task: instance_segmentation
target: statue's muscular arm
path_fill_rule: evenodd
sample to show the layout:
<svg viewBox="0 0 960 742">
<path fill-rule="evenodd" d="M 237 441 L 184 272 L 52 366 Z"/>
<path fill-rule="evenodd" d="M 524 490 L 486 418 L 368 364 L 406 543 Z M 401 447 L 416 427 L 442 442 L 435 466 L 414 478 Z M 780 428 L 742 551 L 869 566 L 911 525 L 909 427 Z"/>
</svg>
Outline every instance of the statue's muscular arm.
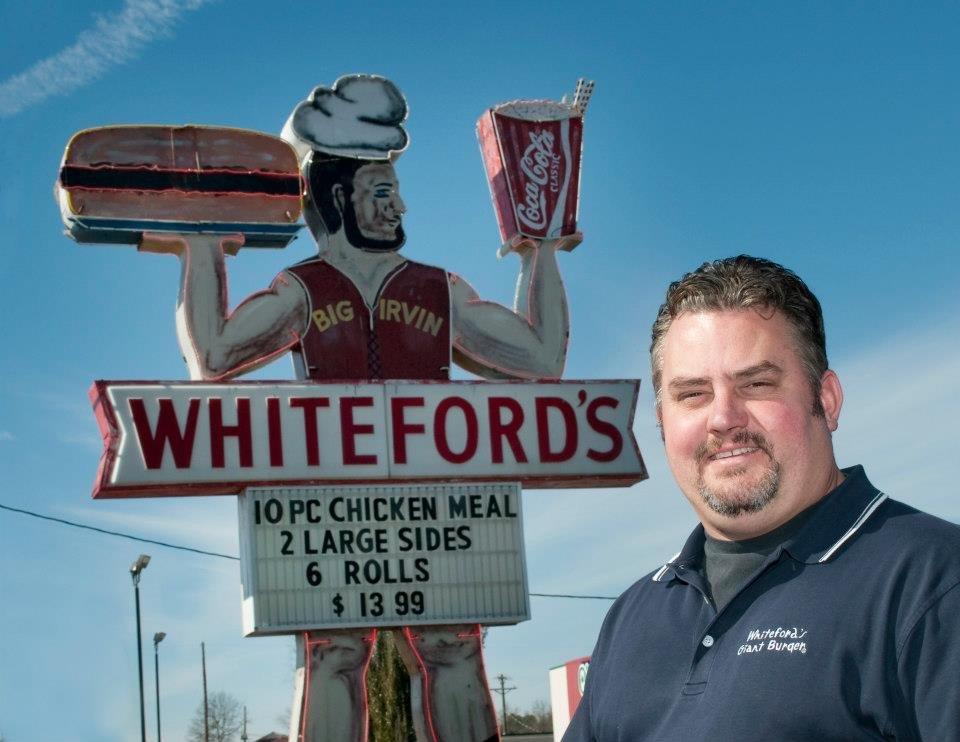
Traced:
<svg viewBox="0 0 960 742">
<path fill-rule="evenodd" d="M 520 257 L 521 266 L 513 309 L 491 302 L 481 300 L 472 286 L 459 276 L 450 274 L 451 311 L 454 361 L 463 368 L 484 378 L 560 378 L 564 368 L 569 330 L 569 320 L 565 292 L 557 264 L 556 250 L 571 250 L 581 239 L 580 234 L 559 240 L 542 242 L 538 247 L 529 241 L 519 243 L 513 247 Z"/>
<path fill-rule="evenodd" d="M 289 273 L 281 273 L 268 289 L 249 296 L 229 313 L 224 252 L 234 251 L 239 245 L 227 238 L 210 235 L 192 235 L 188 238 L 147 234 L 141 244 L 142 250 L 177 253 L 181 261 L 181 280 L 176 312 L 177 331 L 180 347 L 193 380 L 225 380 L 254 369 L 272 360 L 298 342 L 307 325 L 309 308 L 304 288 Z"/>
</svg>

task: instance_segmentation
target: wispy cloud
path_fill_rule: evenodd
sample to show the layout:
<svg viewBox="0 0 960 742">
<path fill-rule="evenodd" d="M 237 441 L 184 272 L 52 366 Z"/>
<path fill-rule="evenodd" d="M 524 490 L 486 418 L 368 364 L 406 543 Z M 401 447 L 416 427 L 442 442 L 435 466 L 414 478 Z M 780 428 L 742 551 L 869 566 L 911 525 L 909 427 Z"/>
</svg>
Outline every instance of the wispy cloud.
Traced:
<svg viewBox="0 0 960 742">
<path fill-rule="evenodd" d="M 9 431 L 5 430 L 0 430 L 0 442 L 6 442 L 10 441 L 15 440 L 15 436 Z"/>
<path fill-rule="evenodd" d="M 168 34 L 181 16 L 202 6 L 211 0 L 126 0 L 122 10 L 115 15 L 99 16 L 92 27 L 82 30 L 74 43 L 51 56 L 36 63 L 26 70 L 0 82 L 0 118 L 10 117 L 50 97 L 67 94 L 102 77 L 109 69 L 135 59 L 150 42 Z"/>
<path fill-rule="evenodd" d="M 873 482 L 893 497 L 949 520 L 960 521 L 960 507 L 954 494 L 954 464 L 957 453 L 955 422 L 960 414 L 960 398 L 952 391 L 960 371 L 960 351 L 952 341 L 960 330 L 960 322 L 940 320 L 935 324 L 917 323 L 917 330 L 888 338 L 887 342 L 847 361 L 841 359 L 837 366 L 845 392 L 844 410 L 835 439 L 839 464 L 863 463 Z"/>
</svg>

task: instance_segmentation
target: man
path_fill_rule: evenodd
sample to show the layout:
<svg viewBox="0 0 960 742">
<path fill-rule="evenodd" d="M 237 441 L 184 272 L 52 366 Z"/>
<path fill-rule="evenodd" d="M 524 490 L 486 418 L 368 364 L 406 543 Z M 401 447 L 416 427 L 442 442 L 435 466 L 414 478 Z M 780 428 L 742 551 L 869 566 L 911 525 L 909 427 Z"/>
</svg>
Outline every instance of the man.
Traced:
<svg viewBox="0 0 960 742">
<path fill-rule="evenodd" d="M 861 467 L 837 468 L 830 435 L 837 430 L 843 395 L 837 374 L 828 368 L 822 314 L 818 300 L 794 273 L 770 261 L 741 256 L 708 263 L 671 285 L 653 327 L 651 359 L 658 418 L 671 471 L 701 522 L 677 555 L 625 591 L 606 617 L 591 663 L 584 697 L 563 740 L 683 740 L 754 741 L 960 740 L 960 641 L 960 529 L 896 501 L 874 488 Z"/>
<path fill-rule="evenodd" d="M 368 74 L 341 77 L 331 88 L 319 87 L 292 112 L 281 135 L 299 152 L 306 189 L 303 214 L 319 246 L 318 254 L 281 272 L 268 290 L 252 295 L 228 312 L 225 253 L 236 253 L 240 238 L 186 240 L 157 234 L 146 234 L 140 249 L 179 254 L 182 266 L 177 322 L 181 349 L 193 379 L 225 380 L 246 372 L 291 350 L 298 378 L 314 380 L 449 379 L 451 361 L 485 378 L 558 378 L 564 368 L 569 323 L 555 251 L 573 249 L 580 236 L 538 243 L 527 239 L 511 245 L 522 261 L 514 310 L 481 299 L 465 280 L 442 269 L 410 261 L 398 252 L 405 242 L 401 216 L 406 212 L 393 162 L 406 147 L 406 101 L 390 80 Z M 484 740 L 496 737 L 496 719 L 483 671 L 479 625 L 405 628 L 396 641 L 413 682 L 414 713 L 419 739 Z M 314 632 L 297 637 L 301 674 L 292 716 L 303 740 L 366 740 L 365 676 L 377 631 L 357 630 Z"/>
</svg>

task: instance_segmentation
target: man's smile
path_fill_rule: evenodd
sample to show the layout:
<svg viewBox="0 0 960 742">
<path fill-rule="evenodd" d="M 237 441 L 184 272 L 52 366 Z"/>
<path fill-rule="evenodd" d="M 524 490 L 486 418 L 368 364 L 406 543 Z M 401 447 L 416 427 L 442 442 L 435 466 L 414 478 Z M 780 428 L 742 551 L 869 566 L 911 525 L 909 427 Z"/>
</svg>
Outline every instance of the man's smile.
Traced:
<svg viewBox="0 0 960 742">
<path fill-rule="evenodd" d="M 746 447 L 744 448 L 739 448 L 718 452 L 710 456 L 709 459 L 713 461 L 748 455 L 761 450 L 759 447 Z"/>
</svg>

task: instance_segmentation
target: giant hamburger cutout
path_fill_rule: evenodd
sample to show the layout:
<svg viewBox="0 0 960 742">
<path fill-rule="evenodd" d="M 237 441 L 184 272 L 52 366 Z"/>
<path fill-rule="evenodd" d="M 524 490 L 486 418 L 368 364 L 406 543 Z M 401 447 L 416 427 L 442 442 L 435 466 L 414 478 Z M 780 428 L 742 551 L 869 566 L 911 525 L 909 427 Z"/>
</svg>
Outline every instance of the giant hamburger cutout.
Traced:
<svg viewBox="0 0 960 742">
<path fill-rule="evenodd" d="M 144 233 L 242 235 L 244 245 L 259 247 L 285 247 L 300 229 L 302 184 L 295 150 L 280 138 L 254 131 L 224 127 L 141 125 L 99 127 L 78 132 L 68 141 L 55 190 L 68 236 L 81 243 L 140 243 Z"/>
</svg>

